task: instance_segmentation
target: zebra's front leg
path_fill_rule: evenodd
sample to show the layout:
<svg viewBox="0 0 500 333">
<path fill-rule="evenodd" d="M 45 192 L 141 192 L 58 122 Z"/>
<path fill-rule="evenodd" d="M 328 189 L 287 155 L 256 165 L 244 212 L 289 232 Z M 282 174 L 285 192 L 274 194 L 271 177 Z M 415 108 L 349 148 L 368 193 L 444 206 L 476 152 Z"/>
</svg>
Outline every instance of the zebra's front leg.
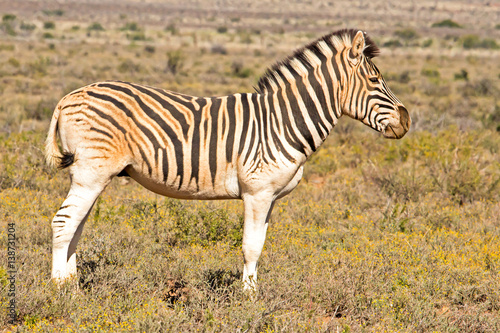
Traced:
<svg viewBox="0 0 500 333">
<path fill-rule="evenodd" d="M 64 202 L 52 221 L 53 236 L 52 261 L 52 278 L 56 284 L 60 285 L 72 278 L 76 277 L 77 270 L 76 267 L 76 256 L 75 252 L 77 244 L 82 232 L 84 224 L 97 197 L 102 192 L 103 188 L 99 186 L 85 187 L 81 185 L 77 185 L 73 182 L 70 190 Z"/>
<path fill-rule="evenodd" d="M 247 195 L 243 196 L 244 204 L 244 214 L 245 214 L 242 245 L 244 260 L 243 280 L 244 290 L 256 290 L 257 268 L 257 262 L 261 254 L 264 245 L 268 223 L 274 203 L 274 196 L 262 194 L 260 195 Z"/>
</svg>

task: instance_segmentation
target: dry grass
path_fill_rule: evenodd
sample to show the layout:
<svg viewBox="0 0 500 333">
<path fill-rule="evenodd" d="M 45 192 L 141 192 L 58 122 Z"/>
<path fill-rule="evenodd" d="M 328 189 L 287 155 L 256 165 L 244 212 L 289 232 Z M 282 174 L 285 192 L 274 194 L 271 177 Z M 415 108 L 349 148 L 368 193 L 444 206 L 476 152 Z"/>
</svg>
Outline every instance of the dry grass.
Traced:
<svg viewBox="0 0 500 333">
<path fill-rule="evenodd" d="M 500 206 L 499 121 L 500 117 L 498 49 L 463 49 L 459 36 L 469 34 L 483 35 L 484 28 L 460 10 L 455 17 L 463 29 L 429 30 L 430 22 L 409 21 L 410 28 L 397 21 L 369 30 L 370 19 L 362 25 L 381 44 L 398 38 L 403 47 L 383 48 L 383 55 L 375 60 L 394 92 L 405 103 L 413 118 L 413 130 L 401 141 L 387 141 L 351 119 L 342 119 L 332 135 L 307 164 L 304 180 L 293 193 L 278 202 L 274 210 L 265 248 L 259 264 L 259 292 L 254 296 L 243 295 L 240 281 L 242 268 L 241 241 L 242 206 L 238 201 L 208 202 L 180 201 L 157 196 L 134 184 L 115 180 L 96 203 L 78 248 L 78 290 L 70 286 L 58 291 L 50 282 L 51 238 L 50 221 L 70 187 L 66 173 L 49 169 L 43 164 L 42 148 L 49 117 L 58 99 L 74 88 L 103 79 L 129 80 L 196 95 L 213 95 L 249 91 L 267 66 L 300 45 L 330 30 L 325 22 L 333 19 L 314 10 L 287 18 L 260 12 L 247 18 L 235 12 L 199 18 L 198 26 L 180 22 L 147 25 L 145 17 L 155 18 L 149 10 L 135 17 L 102 11 L 94 17 L 106 30 L 87 30 L 89 24 L 65 7 L 62 15 L 24 9 L 10 25 L 18 35 L 12 36 L 4 24 L 0 41 L 0 217 L 0 239 L 7 240 L 7 226 L 14 222 L 18 239 L 16 294 L 18 322 L 9 326 L 6 311 L 0 312 L 0 328 L 9 331 L 95 331 L 326 332 L 500 332 Z M 8 306 L 6 260 L 2 254 L 0 273 L 0 308 Z M 22 23 L 37 25 L 33 31 L 20 29 Z M 43 29 L 44 21 L 53 21 L 56 29 Z M 402 8 L 395 17 L 407 17 Z M 490 30 L 489 36 L 498 36 L 498 30 Z M 43 33 L 50 33 L 54 38 L 43 38 Z M 7 252 L 4 240 L 0 251 Z"/>
</svg>

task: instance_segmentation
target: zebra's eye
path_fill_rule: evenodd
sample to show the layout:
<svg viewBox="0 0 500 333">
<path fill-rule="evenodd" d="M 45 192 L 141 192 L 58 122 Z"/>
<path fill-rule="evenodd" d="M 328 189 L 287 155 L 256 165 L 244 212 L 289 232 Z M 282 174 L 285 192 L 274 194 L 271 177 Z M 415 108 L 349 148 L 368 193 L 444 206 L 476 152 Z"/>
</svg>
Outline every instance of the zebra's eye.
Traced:
<svg viewBox="0 0 500 333">
<path fill-rule="evenodd" d="M 376 77 L 370 77 L 369 80 L 373 83 L 378 83 L 379 81 L 380 80 Z"/>
</svg>

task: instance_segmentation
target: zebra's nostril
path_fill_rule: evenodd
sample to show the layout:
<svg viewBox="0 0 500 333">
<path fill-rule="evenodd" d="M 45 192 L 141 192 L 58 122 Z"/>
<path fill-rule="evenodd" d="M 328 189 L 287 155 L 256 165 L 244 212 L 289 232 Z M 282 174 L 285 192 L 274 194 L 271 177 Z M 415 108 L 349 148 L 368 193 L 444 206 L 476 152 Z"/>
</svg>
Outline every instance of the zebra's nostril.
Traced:
<svg viewBox="0 0 500 333">
<path fill-rule="evenodd" d="M 408 112 L 404 106 L 398 106 L 398 111 L 400 115 L 400 123 L 406 131 L 408 131 L 411 125 L 411 119 Z"/>
</svg>

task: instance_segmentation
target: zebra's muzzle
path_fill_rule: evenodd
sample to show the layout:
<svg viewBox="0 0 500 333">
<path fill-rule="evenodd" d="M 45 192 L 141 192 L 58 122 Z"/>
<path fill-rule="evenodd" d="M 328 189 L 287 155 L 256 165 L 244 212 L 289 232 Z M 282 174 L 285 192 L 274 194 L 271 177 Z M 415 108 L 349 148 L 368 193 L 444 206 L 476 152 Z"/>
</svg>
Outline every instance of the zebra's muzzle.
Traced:
<svg viewBox="0 0 500 333">
<path fill-rule="evenodd" d="M 403 137 L 408 131 L 411 125 L 411 119 L 408 112 L 404 106 L 398 106 L 399 120 L 399 124 L 395 125 L 396 124 L 388 124 L 384 132 L 384 137 L 392 139 L 399 139 Z"/>
</svg>

